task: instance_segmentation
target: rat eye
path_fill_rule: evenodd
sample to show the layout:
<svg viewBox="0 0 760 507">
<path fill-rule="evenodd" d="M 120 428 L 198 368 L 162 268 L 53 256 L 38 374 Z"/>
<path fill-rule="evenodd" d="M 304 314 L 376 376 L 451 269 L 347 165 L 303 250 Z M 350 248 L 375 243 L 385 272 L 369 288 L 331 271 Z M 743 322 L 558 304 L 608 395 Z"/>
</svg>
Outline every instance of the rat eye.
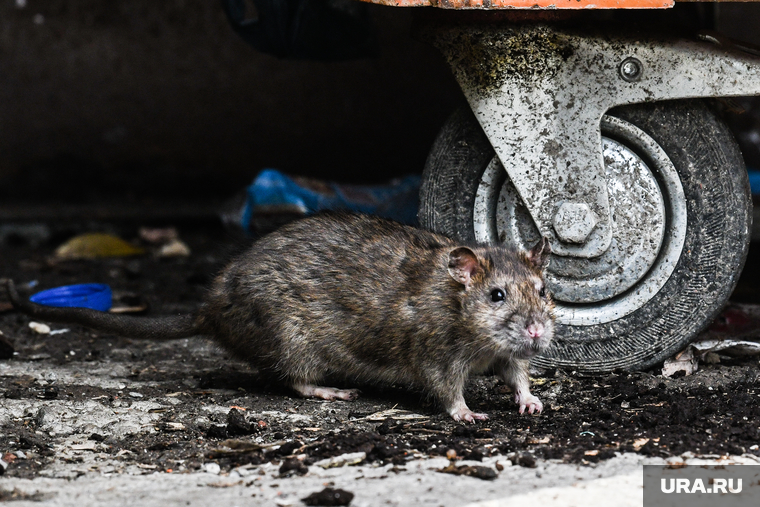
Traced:
<svg viewBox="0 0 760 507">
<path fill-rule="evenodd" d="M 500 302 L 505 300 L 505 296 L 504 292 L 500 289 L 493 289 L 491 293 L 491 298 L 493 302 Z"/>
<path fill-rule="evenodd" d="M 542 286 L 539 291 L 539 295 L 541 298 L 545 298 L 546 296 L 546 292 L 545 287 Z"/>
</svg>

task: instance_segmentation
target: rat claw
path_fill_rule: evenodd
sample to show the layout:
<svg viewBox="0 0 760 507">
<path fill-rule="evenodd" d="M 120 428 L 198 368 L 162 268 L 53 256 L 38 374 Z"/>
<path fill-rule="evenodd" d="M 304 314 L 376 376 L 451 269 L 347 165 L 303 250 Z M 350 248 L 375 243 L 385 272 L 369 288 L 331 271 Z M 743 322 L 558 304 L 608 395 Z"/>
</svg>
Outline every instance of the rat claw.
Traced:
<svg viewBox="0 0 760 507">
<path fill-rule="evenodd" d="M 543 405 L 540 400 L 536 397 L 529 393 L 525 396 L 517 396 L 518 399 L 517 402 L 519 405 L 519 413 L 524 414 L 527 408 L 528 413 L 532 415 L 541 413 L 543 409 Z"/>
<path fill-rule="evenodd" d="M 348 401 L 352 401 L 358 398 L 360 391 L 357 389 L 340 389 L 329 387 L 319 386 L 303 383 L 293 385 L 294 390 L 304 397 L 310 397 L 322 399 L 330 401 L 339 400 Z"/>
</svg>

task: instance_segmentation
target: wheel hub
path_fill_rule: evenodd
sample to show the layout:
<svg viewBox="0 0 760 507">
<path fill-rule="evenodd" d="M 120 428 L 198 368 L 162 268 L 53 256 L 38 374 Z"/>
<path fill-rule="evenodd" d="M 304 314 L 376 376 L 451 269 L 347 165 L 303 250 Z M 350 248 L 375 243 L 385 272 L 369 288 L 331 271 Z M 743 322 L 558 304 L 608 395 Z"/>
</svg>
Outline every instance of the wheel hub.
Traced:
<svg viewBox="0 0 760 507">
<path fill-rule="evenodd" d="M 610 200 L 613 236 L 610 248 L 594 259 L 553 255 L 546 274 L 547 284 L 557 302 L 558 321 L 577 325 L 589 325 L 614 320 L 632 312 L 654 296 L 673 271 L 683 245 L 686 226 L 686 202 L 676 170 L 663 150 L 645 133 L 631 124 L 605 115 L 602 126 L 605 173 Z M 539 231 L 498 159 L 494 157 L 486 169 L 477 191 L 474 210 L 475 237 L 479 242 L 502 243 L 526 250 L 539 239 Z"/>
</svg>

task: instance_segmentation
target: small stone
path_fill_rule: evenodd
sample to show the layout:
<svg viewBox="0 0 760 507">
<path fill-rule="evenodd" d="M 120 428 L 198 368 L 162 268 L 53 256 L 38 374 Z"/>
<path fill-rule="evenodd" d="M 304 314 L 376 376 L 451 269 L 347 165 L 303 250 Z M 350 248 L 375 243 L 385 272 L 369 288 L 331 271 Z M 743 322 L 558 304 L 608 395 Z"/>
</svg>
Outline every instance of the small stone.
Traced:
<svg viewBox="0 0 760 507">
<path fill-rule="evenodd" d="M 33 322 L 29 322 L 28 326 L 34 331 L 39 334 L 49 334 L 51 330 L 49 326 L 45 324 L 32 321 Z"/>
<path fill-rule="evenodd" d="M 217 475 L 221 472 L 221 468 L 219 464 L 215 463 L 207 463 L 203 464 L 202 469 L 204 472 Z"/>
<path fill-rule="evenodd" d="M 534 456 L 528 452 L 522 452 L 517 458 L 517 464 L 523 467 L 530 468 L 536 468 L 536 461 Z"/>
<path fill-rule="evenodd" d="M 302 500 L 306 505 L 313 506 L 345 506 L 349 505 L 355 494 L 341 489 L 335 489 L 327 487 L 321 491 L 310 495 Z"/>
<path fill-rule="evenodd" d="M 295 474 L 300 475 L 306 475 L 308 472 L 308 467 L 306 467 L 302 461 L 296 458 L 291 458 L 284 461 L 279 470 L 280 477 L 290 476 Z"/>
<path fill-rule="evenodd" d="M 229 436 L 237 436 L 248 435 L 257 431 L 259 427 L 253 426 L 247 422 L 244 415 L 240 410 L 233 408 L 227 413 L 227 426 L 226 431 Z"/>
<path fill-rule="evenodd" d="M 178 239 L 176 239 L 162 246 L 159 251 L 158 254 L 159 257 L 187 257 L 191 255 L 191 250 L 185 243 Z"/>
</svg>

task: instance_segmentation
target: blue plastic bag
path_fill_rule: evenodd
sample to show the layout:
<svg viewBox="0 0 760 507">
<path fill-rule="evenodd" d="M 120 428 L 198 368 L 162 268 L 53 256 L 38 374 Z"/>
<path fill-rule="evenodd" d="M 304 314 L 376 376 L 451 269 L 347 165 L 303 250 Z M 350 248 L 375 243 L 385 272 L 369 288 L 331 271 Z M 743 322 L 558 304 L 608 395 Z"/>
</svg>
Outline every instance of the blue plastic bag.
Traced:
<svg viewBox="0 0 760 507">
<path fill-rule="evenodd" d="M 325 210 L 351 210 L 380 216 L 411 225 L 417 225 L 418 196 L 421 180 L 420 176 L 412 175 L 394 180 L 385 185 L 368 186 L 340 184 L 303 178 L 292 178 L 274 169 L 264 169 L 247 189 L 247 196 L 241 218 L 241 225 L 245 231 L 249 230 L 252 216 L 257 213 L 296 212 L 306 215 Z"/>
</svg>

